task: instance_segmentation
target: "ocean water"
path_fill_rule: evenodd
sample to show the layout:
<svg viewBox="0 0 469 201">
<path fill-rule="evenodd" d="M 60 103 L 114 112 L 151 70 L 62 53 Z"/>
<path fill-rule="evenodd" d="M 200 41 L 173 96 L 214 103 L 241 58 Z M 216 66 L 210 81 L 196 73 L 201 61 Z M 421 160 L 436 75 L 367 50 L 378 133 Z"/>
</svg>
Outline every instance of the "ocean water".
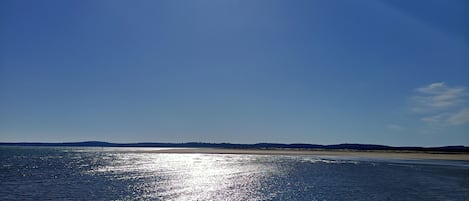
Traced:
<svg viewBox="0 0 469 201">
<path fill-rule="evenodd" d="M 316 156 L 284 156 L 217 154 L 171 154 L 151 153 L 147 148 L 87 148 L 53 147 L 0 147 L 0 200 L 219 200 L 300 200 L 311 201 L 356 200 L 392 200 L 407 201 L 422 200 L 429 201 L 433 200 L 458 201 L 469 200 L 469 163 L 456 161 L 416 160 L 396 160 Z"/>
</svg>

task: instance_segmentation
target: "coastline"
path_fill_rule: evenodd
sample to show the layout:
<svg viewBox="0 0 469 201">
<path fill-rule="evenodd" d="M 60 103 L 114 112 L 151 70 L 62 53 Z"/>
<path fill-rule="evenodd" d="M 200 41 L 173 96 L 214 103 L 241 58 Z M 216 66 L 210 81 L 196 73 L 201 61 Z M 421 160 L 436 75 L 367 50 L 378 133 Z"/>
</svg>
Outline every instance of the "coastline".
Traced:
<svg viewBox="0 0 469 201">
<path fill-rule="evenodd" d="M 346 150 L 300 150 L 278 149 L 239 149 L 217 148 L 177 148 L 175 149 L 169 148 L 167 149 L 147 150 L 135 149 L 129 151 L 139 153 L 162 153 L 185 154 L 236 154 L 259 155 L 302 155 L 325 156 L 342 156 L 357 157 L 376 158 L 399 159 L 415 159 L 450 160 L 469 161 L 469 153 L 458 153 L 436 152 L 400 151 L 368 151 Z"/>
</svg>

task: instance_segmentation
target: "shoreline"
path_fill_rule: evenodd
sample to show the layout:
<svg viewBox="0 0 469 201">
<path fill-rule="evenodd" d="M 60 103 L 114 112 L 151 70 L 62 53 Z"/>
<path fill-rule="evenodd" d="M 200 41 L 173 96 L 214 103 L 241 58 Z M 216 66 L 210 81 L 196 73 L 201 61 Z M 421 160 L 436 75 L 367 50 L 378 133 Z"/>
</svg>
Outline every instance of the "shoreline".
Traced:
<svg viewBox="0 0 469 201">
<path fill-rule="evenodd" d="M 235 154 L 258 155 L 301 155 L 324 156 L 343 156 L 356 157 L 375 158 L 398 159 L 413 159 L 417 160 L 421 159 L 444 160 L 450 160 L 469 161 L 469 153 L 456 153 L 434 152 L 402 151 L 368 151 L 346 150 L 299 150 L 277 149 L 242 149 L 220 148 L 167 148 L 169 149 L 162 148 L 153 150 L 152 149 L 144 150 L 140 149 L 128 150 L 125 151 L 140 153 L 157 153 L 180 154 Z"/>
<path fill-rule="evenodd" d="M 88 146 L 12 146 L 15 147 L 36 147 L 49 148 L 53 147 L 74 148 L 93 148 L 102 151 L 124 152 L 131 153 L 150 153 L 173 154 L 231 154 L 254 155 L 267 155 L 314 156 L 321 156 L 354 157 L 376 159 L 390 159 L 413 160 L 449 160 L 469 162 L 469 153 L 434 151 L 423 151 L 401 150 L 364 150 L 342 149 L 333 150 L 321 149 L 290 149 L 286 148 L 270 149 L 231 148 L 215 148 L 165 147 L 110 147 Z"/>
</svg>

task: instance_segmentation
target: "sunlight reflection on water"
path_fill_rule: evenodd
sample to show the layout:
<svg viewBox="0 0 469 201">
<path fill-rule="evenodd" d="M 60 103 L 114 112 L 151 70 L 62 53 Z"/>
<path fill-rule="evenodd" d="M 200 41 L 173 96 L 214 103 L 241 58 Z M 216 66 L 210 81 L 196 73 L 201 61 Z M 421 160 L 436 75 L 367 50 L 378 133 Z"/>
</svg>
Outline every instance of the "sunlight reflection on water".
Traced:
<svg viewBox="0 0 469 201">
<path fill-rule="evenodd" d="M 278 174 L 280 170 L 274 166 L 268 166 L 257 163 L 248 163 L 257 159 L 240 155 L 186 154 L 162 154 L 140 153 L 130 154 L 126 154 L 113 154 L 111 163 L 109 165 L 90 171 L 90 173 L 95 174 L 103 173 L 108 174 L 112 172 L 114 179 L 137 180 L 142 181 L 131 187 L 136 192 L 141 192 L 140 198 L 168 200 L 263 200 L 270 199 L 263 194 L 258 192 L 257 189 L 262 189 L 262 180 L 271 174 L 276 173 Z"/>
</svg>

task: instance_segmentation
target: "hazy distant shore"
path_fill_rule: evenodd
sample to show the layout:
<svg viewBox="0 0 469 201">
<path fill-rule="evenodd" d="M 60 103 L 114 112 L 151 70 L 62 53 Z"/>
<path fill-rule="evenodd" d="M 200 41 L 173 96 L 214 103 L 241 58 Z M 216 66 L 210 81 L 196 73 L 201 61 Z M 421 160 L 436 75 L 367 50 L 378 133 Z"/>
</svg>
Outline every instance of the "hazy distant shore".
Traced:
<svg viewBox="0 0 469 201">
<path fill-rule="evenodd" d="M 355 157 L 378 158 L 412 159 L 428 159 L 451 160 L 460 160 L 469 161 L 469 154 L 465 153 L 455 153 L 433 152 L 417 152 L 411 151 L 407 152 L 395 151 L 367 151 L 345 150 L 337 150 L 332 151 L 326 150 L 298 150 L 276 149 L 236 149 L 214 148 L 181 148 L 173 149 L 170 148 L 166 149 L 156 149 L 154 150 L 150 149 L 146 150 L 136 149 L 130 150 L 139 153 L 175 153 L 184 154 L 191 153 L 214 154 L 243 154 L 266 155 L 306 155 L 329 156 L 348 156 Z"/>
</svg>

